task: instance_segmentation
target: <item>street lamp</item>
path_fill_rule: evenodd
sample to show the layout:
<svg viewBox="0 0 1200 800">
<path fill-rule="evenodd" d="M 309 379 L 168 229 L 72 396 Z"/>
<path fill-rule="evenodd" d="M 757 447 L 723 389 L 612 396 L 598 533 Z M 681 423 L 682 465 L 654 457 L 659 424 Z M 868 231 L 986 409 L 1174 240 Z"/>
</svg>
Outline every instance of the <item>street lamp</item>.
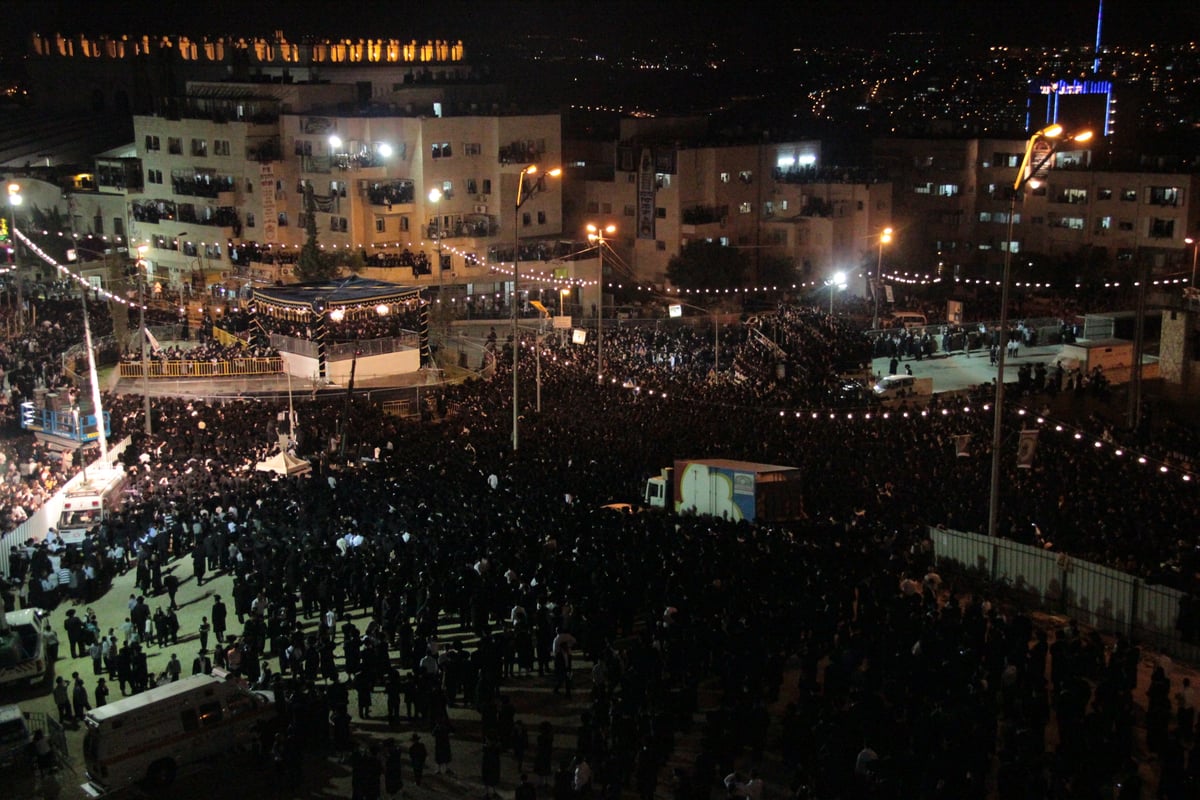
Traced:
<svg viewBox="0 0 1200 800">
<path fill-rule="evenodd" d="M 138 274 L 141 340 L 141 361 L 143 381 L 143 394 L 145 426 L 145 434 L 152 435 L 151 411 L 149 386 L 148 342 L 145 314 L 146 307 L 145 294 L 145 255 L 148 249 L 145 244 L 137 248 L 138 255 L 137 264 Z"/>
<path fill-rule="evenodd" d="M 840 271 L 833 274 L 830 279 L 825 282 L 830 287 L 830 314 L 833 314 L 833 307 L 835 290 L 842 290 L 846 288 L 846 274 Z"/>
<path fill-rule="evenodd" d="M 560 303 L 560 316 L 565 316 L 565 312 L 564 308 L 565 302 L 565 298 L 570 295 L 571 291 L 570 287 L 562 287 L 559 289 Z"/>
<path fill-rule="evenodd" d="M 882 254 L 884 244 L 889 244 L 892 240 L 893 229 L 890 227 L 885 227 L 880 234 L 878 252 L 877 267 L 873 291 L 874 299 L 874 312 L 873 317 L 872 330 L 879 330 L 879 294 L 882 286 L 881 279 Z"/>
<path fill-rule="evenodd" d="M 19 327 L 24 330 L 24 323 L 23 289 L 19 271 L 17 267 L 16 244 L 15 238 L 16 234 L 16 210 L 23 202 L 20 184 L 11 181 L 7 186 L 8 228 L 9 247 L 12 255 L 12 262 L 13 274 L 17 290 L 17 318 Z"/>
<path fill-rule="evenodd" d="M 513 288 L 511 313 L 512 317 L 513 385 L 512 420 L 512 446 L 514 453 L 518 450 L 519 436 L 519 386 L 518 375 L 519 349 L 519 276 L 520 210 L 525 203 L 542 189 L 537 182 L 531 184 L 527 192 L 525 187 L 526 177 L 538 173 L 538 165 L 532 164 L 522 168 L 519 174 L 514 207 L 513 227 L 514 234 Z M 545 173 L 550 176 L 557 177 L 561 175 L 562 170 L 557 167 Z"/>
<path fill-rule="evenodd" d="M 440 201 L 445 197 L 441 189 L 435 187 L 428 192 L 428 199 L 433 205 L 436 213 L 437 255 L 438 299 L 440 305 L 439 314 L 443 322 L 443 343 L 445 347 L 448 336 L 446 328 L 448 321 L 445 317 L 447 309 L 443 294 L 442 227 L 442 218 L 440 214 Z"/>
<path fill-rule="evenodd" d="M 1191 275 L 1189 283 L 1189 289 L 1194 289 L 1197 269 L 1197 256 L 1200 251 L 1200 242 L 1191 237 L 1185 237 L 1185 243 L 1193 246 L 1193 256 L 1191 270 Z"/>
<path fill-rule="evenodd" d="M 998 327 L 999 341 L 992 339 L 998 350 L 995 386 L 991 474 L 987 534 L 996 537 L 998 524 L 1001 462 L 1000 457 L 1005 383 L 1004 378 L 1006 354 L 1010 275 L 1013 248 L 1014 222 L 1017 200 L 1027 185 L 1037 186 L 1042 172 L 1062 145 L 1071 142 L 1086 142 L 1092 138 L 1092 131 L 1084 131 L 1065 137 L 1062 125 L 1054 124 L 1037 131 L 1027 141 L 1023 158 L 1010 192 L 1009 207 L 1001 284 L 1001 306 Z"/>
<path fill-rule="evenodd" d="M 610 224 L 601 229 L 597 225 L 590 223 L 586 226 L 589 242 L 595 242 L 597 246 L 598 261 L 597 284 L 599 296 L 597 319 L 597 380 L 601 382 L 603 375 L 603 333 L 602 329 L 603 315 L 603 256 L 606 245 L 605 233 L 610 236 L 618 230 L 614 224 Z"/>
</svg>

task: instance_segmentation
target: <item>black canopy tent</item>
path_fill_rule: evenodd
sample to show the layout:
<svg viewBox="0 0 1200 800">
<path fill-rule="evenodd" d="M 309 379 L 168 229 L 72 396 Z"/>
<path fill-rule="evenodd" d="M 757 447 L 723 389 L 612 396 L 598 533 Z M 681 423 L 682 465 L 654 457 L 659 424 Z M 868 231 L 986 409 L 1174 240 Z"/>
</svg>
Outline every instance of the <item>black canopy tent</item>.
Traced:
<svg viewBox="0 0 1200 800">
<path fill-rule="evenodd" d="M 325 338 L 327 317 L 334 312 L 351 319 L 361 314 L 386 313 L 376 311 L 382 307 L 420 305 L 420 349 L 422 362 L 428 362 L 430 355 L 428 332 L 428 303 L 419 287 L 407 287 L 383 281 L 353 275 L 341 279 L 255 288 L 252 301 L 255 314 L 312 324 L 313 338 L 318 348 L 318 373 L 325 378 Z"/>
</svg>

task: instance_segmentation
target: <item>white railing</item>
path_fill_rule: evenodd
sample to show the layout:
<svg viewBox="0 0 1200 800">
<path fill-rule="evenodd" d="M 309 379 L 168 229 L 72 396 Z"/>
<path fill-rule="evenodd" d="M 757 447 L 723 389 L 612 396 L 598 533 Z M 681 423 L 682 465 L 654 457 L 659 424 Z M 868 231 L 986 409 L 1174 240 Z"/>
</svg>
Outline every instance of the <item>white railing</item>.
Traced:
<svg viewBox="0 0 1200 800">
<path fill-rule="evenodd" d="M 1147 583 L 1144 579 L 1104 566 L 1073 558 L 1065 554 L 979 534 L 935 528 L 929 528 L 937 563 L 951 562 L 1005 588 L 1017 602 L 1064 615 L 1084 625 L 1101 630 L 1120 633 L 1193 661 L 1200 659 L 1200 637 L 1186 635 L 1179 623 L 1200 634 L 1200 621 L 1191 623 L 1188 593 L 1161 585 Z"/>
</svg>

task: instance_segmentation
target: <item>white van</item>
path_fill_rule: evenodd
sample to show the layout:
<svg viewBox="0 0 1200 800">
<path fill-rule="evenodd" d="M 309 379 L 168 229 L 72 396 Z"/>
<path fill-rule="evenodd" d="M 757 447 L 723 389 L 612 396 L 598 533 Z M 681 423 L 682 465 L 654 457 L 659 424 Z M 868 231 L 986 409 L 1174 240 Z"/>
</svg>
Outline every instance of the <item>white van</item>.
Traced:
<svg viewBox="0 0 1200 800">
<path fill-rule="evenodd" d="M 49 612 L 34 608 L 6 613 L 0 626 L 0 686 L 20 682 L 36 684 L 46 680 L 49 675 L 49 665 L 46 658 L 43 628 Z"/>
<path fill-rule="evenodd" d="M 179 768 L 241 746 L 252 744 L 277 715 L 270 695 L 249 690 L 219 670 L 210 675 L 194 675 L 117 701 L 87 712 L 83 749 L 88 782 L 81 787 L 92 798 L 125 788 L 136 782 L 146 781 L 152 789 L 160 791 L 173 784 Z"/>
<path fill-rule="evenodd" d="M 927 396 L 933 394 L 933 380 L 929 377 L 916 377 L 909 375 L 888 375 L 875 384 L 872 391 L 875 397 L 881 400 L 893 399 L 914 396 Z"/>
<path fill-rule="evenodd" d="M 889 327 L 898 328 L 902 327 L 908 329 L 927 326 L 927 319 L 925 315 L 919 312 L 911 311 L 898 311 L 892 313 L 889 317 Z"/>
</svg>

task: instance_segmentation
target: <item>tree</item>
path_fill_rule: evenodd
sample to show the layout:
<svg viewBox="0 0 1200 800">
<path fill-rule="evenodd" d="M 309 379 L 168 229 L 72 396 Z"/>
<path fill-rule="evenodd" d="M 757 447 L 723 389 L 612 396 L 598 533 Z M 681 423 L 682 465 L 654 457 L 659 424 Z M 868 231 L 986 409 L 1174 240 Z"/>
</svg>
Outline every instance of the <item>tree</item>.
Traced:
<svg viewBox="0 0 1200 800">
<path fill-rule="evenodd" d="M 301 249 L 295 269 L 296 277 L 302 282 L 313 282 L 330 280 L 338 274 L 339 268 L 334 257 L 321 251 L 318 242 L 312 184 L 307 184 L 305 188 L 306 232 L 306 241 Z"/>
<path fill-rule="evenodd" d="M 44 210 L 35 205 L 30 207 L 29 214 L 30 224 L 22 227 L 22 231 L 51 257 L 61 264 L 67 264 L 67 251 L 71 245 L 69 220 L 55 207 Z"/>
<path fill-rule="evenodd" d="M 666 270 L 667 277 L 674 286 L 687 289 L 722 289 L 742 286 L 747 270 L 747 260 L 742 251 L 707 241 L 695 241 L 685 246 L 677 256 L 671 258 Z"/>
<path fill-rule="evenodd" d="M 764 255 L 760 259 L 757 272 L 757 284 L 761 287 L 777 286 L 783 289 L 790 288 L 797 280 L 797 272 L 794 264 L 788 257 Z"/>
</svg>

